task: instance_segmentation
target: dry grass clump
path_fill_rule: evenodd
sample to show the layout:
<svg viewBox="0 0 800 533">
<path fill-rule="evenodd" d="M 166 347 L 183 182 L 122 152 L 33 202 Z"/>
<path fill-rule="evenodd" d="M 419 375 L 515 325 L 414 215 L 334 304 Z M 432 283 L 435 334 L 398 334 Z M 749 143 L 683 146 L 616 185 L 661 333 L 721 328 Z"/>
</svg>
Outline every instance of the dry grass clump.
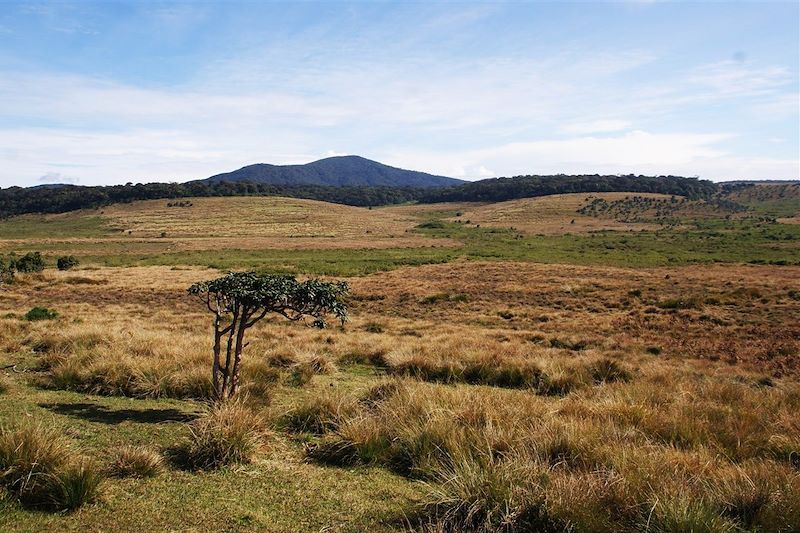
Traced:
<svg viewBox="0 0 800 533">
<path fill-rule="evenodd" d="M 111 458 L 107 468 L 109 475 L 116 477 L 132 477 L 141 478 L 154 477 L 164 470 L 164 463 L 160 454 L 150 448 L 125 445 L 111 450 Z"/>
<path fill-rule="evenodd" d="M 77 323 L 59 331 L 46 331 L 30 339 L 30 345 L 40 354 L 40 366 L 47 371 L 46 384 L 54 388 L 82 391 L 98 394 L 138 397 L 209 398 L 211 393 L 210 373 L 206 354 L 208 347 L 202 344 L 199 337 L 162 330 L 136 329 L 127 332 L 117 325 L 105 326 L 87 326 Z"/>
<path fill-rule="evenodd" d="M 342 420 L 351 416 L 356 412 L 357 404 L 355 400 L 345 395 L 337 393 L 326 393 L 328 394 L 315 395 L 299 405 L 294 407 L 281 416 L 278 423 L 281 427 L 290 431 L 320 435 L 337 428 Z"/>
<path fill-rule="evenodd" d="M 295 363 L 289 367 L 289 373 L 287 377 L 287 383 L 292 386 L 301 387 L 310 383 L 315 375 L 324 374 L 331 374 L 337 370 L 336 365 L 327 357 L 316 354 Z"/>
<path fill-rule="evenodd" d="M 419 519 L 431 529 L 438 531 L 471 531 L 482 532 L 505 531 L 555 531 L 557 524 L 549 515 L 546 507 L 545 488 L 549 478 L 547 467 L 533 463 L 506 461 L 489 458 L 483 462 L 477 462 L 471 457 L 455 461 L 452 465 L 444 466 L 437 474 L 435 481 L 428 484 L 428 496 L 419 513 Z"/>
<path fill-rule="evenodd" d="M 104 476 L 101 470 L 93 461 L 81 459 L 69 463 L 61 470 L 55 474 L 52 500 L 57 507 L 66 510 L 74 510 L 97 499 Z"/>
<path fill-rule="evenodd" d="M 414 347 L 393 351 L 387 358 L 387 372 L 396 375 L 413 377 L 425 381 L 440 383 L 461 383 L 517 389 L 528 389 L 543 395 L 563 395 L 588 385 L 630 380 L 634 376 L 623 363 L 605 358 L 596 360 L 575 359 L 552 355 L 547 359 L 543 351 L 512 348 L 494 343 L 483 350 L 472 348 L 467 352 L 453 353 L 452 347 L 438 343 L 428 348 Z"/>
<path fill-rule="evenodd" d="M 211 469 L 238 463 L 250 463 L 262 444 L 264 432 L 260 418 L 240 400 L 213 405 L 206 415 L 193 421 L 190 425 L 190 437 L 173 451 L 176 460 L 182 465 L 192 469 Z"/>
<path fill-rule="evenodd" d="M 98 497 L 104 475 L 94 463 L 75 455 L 67 442 L 56 430 L 37 425 L 27 425 L 16 428 L 3 428 L 0 432 L 0 482 L 13 496 L 26 505 L 64 510 L 72 510 L 93 501 Z"/>
<path fill-rule="evenodd" d="M 377 385 L 345 413 L 331 414 L 343 401 L 317 397 L 298 409 L 319 418 L 320 406 L 326 404 L 330 423 L 314 425 L 314 432 L 324 435 L 306 448 L 310 460 L 334 465 L 377 464 L 409 477 L 425 480 L 430 491 L 417 515 L 422 525 L 441 531 L 564 531 L 686 531 L 793 530 L 800 526 L 800 478 L 790 460 L 775 459 L 775 440 L 793 441 L 800 435 L 800 426 L 791 415 L 797 407 L 797 387 L 767 391 L 732 381 L 699 379 L 690 374 L 678 377 L 666 388 L 657 374 L 628 385 L 620 379 L 614 386 L 589 388 L 572 395 L 554 410 L 551 399 L 508 390 L 434 386 L 413 381 L 394 380 Z M 663 439 L 674 433 L 685 437 Z M 739 419 L 748 409 L 753 415 Z"/>
</svg>

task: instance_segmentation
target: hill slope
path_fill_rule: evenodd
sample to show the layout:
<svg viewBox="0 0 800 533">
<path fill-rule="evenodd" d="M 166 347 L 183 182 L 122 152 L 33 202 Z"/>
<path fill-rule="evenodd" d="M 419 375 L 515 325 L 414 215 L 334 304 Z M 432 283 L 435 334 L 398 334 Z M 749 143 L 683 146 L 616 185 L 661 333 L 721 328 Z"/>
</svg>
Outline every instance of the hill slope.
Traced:
<svg viewBox="0 0 800 533">
<path fill-rule="evenodd" d="M 457 185 L 464 182 L 460 180 L 392 167 L 357 156 L 340 156 L 327 158 L 302 165 L 282 165 L 260 164 L 250 165 L 232 172 L 215 175 L 204 181 L 218 182 L 225 181 L 232 182 L 243 181 L 276 185 L 305 185 L 389 187 L 443 187 Z"/>
</svg>

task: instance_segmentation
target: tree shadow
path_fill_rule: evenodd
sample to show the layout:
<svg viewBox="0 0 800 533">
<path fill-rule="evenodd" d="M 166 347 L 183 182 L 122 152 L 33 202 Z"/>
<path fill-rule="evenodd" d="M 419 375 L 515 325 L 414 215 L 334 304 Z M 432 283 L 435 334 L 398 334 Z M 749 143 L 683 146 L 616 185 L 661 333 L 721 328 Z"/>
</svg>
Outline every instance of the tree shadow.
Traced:
<svg viewBox="0 0 800 533">
<path fill-rule="evenodd" d="M 196 418 L 196 415 L 185 413 L 179 410 L 171 408 L 151 409 L 110 409 L 101 405 L 86 403 L 44 403 L 39 406 L 59 414 L 71 416 L 93 422 L 109 424 L 118 424 L 126 421 L 142 423 L 188 422 Z"/>
</svg>

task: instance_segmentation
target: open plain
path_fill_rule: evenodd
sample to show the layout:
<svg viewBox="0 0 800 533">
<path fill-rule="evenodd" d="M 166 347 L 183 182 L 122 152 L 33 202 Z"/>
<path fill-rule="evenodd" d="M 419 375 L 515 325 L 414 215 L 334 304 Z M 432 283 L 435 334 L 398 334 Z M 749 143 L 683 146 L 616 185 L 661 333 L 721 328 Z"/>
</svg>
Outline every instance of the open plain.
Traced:
<svg viewBox="0 0 800 533">
<path fill-rule="evenodd" d="M 72 270 L 22 274 L 0 289 L 0 364 L 3 368 L 0 416 L 4 429 L 31 426 L 56 433 L 66 452 L 92 464 L 102 478 L 96 500 L 71 513 L 46 512 L 6 491 L 0 505 L 2 531 L 60 530 L 101 531 L 397 531 L 798 531 L 800 524 L 800 225 L 788 223 L 800 212 L 800 198 L 778 204 L 767 191 L 738 198 L 748 210 L 731 213 L 724 204 L 689 203 L 665 196 L 606 193 L 562 195 L 494 204 L 412 205 L 370 209 L 279 198 L 200 198 L 175 207 L 162 200 L 110 206 L 93 212 L 17 217 L 0 222 L 0 248 L 4 254 L 41 251 L 50 264 L 58 254 L 76 254 L 81 264 Z M 347 280 L 351 288 L 349 322 L 320 330 L 272 316 L 250 331 L 244 357 L 242 398 L 231 416 L 247 421 L 253 442 L 245 460 L 222 468 L 188 467 L 178 452 L 214 414 L 206 402 L 211 392 L 211 314 L 187 289 L 192 283 L 217 277 L 223 270 L 248 268 Z M 152 476 L 119 475 L 118 463 L 133 448 L 158 463 Z M 36 305 L 58 313 L 46 320 L 26 320 L 26 313 Z"/>
</svg>

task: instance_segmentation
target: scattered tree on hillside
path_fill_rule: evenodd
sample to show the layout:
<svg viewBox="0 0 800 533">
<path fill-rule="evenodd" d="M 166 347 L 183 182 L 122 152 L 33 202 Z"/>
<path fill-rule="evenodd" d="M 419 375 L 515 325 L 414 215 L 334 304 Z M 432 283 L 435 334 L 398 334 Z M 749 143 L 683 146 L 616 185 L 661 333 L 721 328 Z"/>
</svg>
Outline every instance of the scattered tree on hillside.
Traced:
<svg viewBox="0 0 800 533">
<path fill-rule="evenodd" d="M 44 271 L 45 265 L 44 260 L 40 253 L 41 252 L 29 252 L 17 259 L 12 259 L 16 271 L 21 273 L 40 272 Z"/>
<path fill-rule="evenodd" d="M 58 270 L 64 271 L 69 270 L 75 267 L 79 264 L 79 260 L 73 255 L 67 256 L 62 256 L 57 259 L 57 266 Z"/>
<path fill-rule="evenodd" d="M 347 307 L 345 301 L 349 289 L 345 282 L 327 282 L 316 279 L 299 282 L 292 276 L 283 276 L 260 274 L 252 272 L 231 272 L 224 276 L 211 281 L 196 283 L 189 288 L 188 292 L 199 297 L 214 315 L 214 338 L 212 376 L 215 399 L 219 401 L 233 397 L 238 390 L 241 358 L 246 345 L 244 341 L 245 331 L 270 313 L 276 313 L 292 321 L 302 320 L 306 317 L 314 317 L 313 326 L 325 327 L 324 316 L 331 313 L 343 323 L 347 318 Z"/>
</svg>

